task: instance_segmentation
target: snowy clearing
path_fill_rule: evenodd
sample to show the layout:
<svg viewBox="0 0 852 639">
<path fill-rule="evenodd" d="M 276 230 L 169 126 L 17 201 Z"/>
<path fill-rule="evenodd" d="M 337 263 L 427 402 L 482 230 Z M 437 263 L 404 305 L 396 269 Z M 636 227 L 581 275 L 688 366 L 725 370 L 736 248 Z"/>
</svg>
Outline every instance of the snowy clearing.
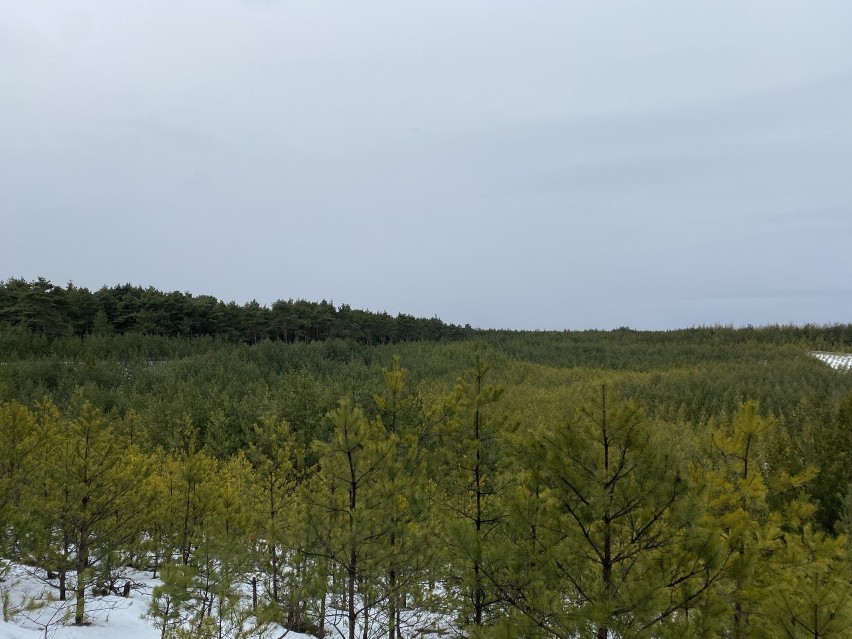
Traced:
<svg viewBox="0 0 852 639">
<path fill-rule="evenodd" d="M 825 363 L 833 369 L 845 371 L 852 370 L 852 354 L 832 352 L 813 351 L 809 354 L 817 359 Z"/>
</svg>

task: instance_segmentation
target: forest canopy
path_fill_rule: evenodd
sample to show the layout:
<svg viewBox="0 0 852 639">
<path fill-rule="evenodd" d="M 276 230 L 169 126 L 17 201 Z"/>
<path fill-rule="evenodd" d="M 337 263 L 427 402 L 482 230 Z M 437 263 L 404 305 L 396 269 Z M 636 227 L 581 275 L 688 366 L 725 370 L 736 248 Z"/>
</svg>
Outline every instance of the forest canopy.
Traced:
<svg viewBox="0 0 852 639">
<path fill-rule="evenodd" d="M 438 631 L 469 637 L 845 637 L 852 620 L 848 534 L 852 518 L 852 375 L 834 370 L 809 355 L 812 350 L 852 352 L 852 326 L 699 327 L 663 332 L 629 330 L 542 332 L 480 330 L 409 316 L 360 311 L 326 302 L 278 301 L 270 308 L 125 285 L 93 291 L 39 281 L 8 280 L 0 286 L 0 557 L 34 567 L 55 597 L 70 600 L 71 622 L 86 623 L 93 593 L 113 589 L 129 566 L 161 577 L 147 614 L 165 637 L 238 637 L 249 626 L 259 635 L 274 624 L 319 635 L 322 629 L 350 637 L 415 637 Z"/>
</svg>

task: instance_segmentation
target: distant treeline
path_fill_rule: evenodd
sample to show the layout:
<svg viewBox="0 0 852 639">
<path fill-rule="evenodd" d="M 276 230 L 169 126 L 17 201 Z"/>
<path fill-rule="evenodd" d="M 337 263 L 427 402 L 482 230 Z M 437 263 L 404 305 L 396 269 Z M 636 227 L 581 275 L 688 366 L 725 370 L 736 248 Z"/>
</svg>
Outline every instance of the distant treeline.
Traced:
<svg viewBox="0 0 852 639">
<path fill-rule="evenodd" d="M 163 292 L 151 287 L 145 288 L 128 284 L 102 288 L 94 292 L 69 283 L 64 289 L 41 277 L 31 282 L 21 279 L 10 279 L 0 284 L 0 329 L 17 327 L 51 338 L 97 334 L 123 334 L 133 332 L 145 334 L 189 338 L 209 336 L 231 342 L 254 343 L 268 339 L 290 343 L 349 338 L 368 345 L 422 340 L 433 341 L 462 339 L 470 335 L 472 329 L 445 323 L 437 318 L 419 318 L 401 313 L 394 317 L 385 312 L 373 312 L 350 308 L 346 303 L 338 307 L 328 301 L 278 300 L 270 308 L 255 301 L 241 305 L 234 302 L 224 302 L 208 295 L 195 296 L 187 292 Z"/>
<path fill-rule="evenodd" d="M 852 324 L 754 327 L 706 326 L 667 331 L 641 331 L 624 328 L 608 331 L 537 331 L 485 330 L 445 323 L 438 318 L 420 318 L 401 313 L 397 315 L 354 309 L 345 303 L 339 306 L 327 301 L 278 300 L 270 308 L 255 301 L 241 305 L 187 292 L 168 292 L 128 284 L 105 287 L 93 292 L 69 283 L 64 289 L 41 277 L 31 282 L 14 278 L 0 283 L 0 330 L 19 329 L 52 340 L 59 338 L 136 333 L 173 338 L 209 337 L 232 343 L 254 344 L 266 340 L 294 343 L 349 339 L 366 346 L 418 341 L 452 341 L 480 338 L 513 357 L 549 365 L 648 370 L 658 365 L 671 366 L 674 360 L 694 361 L 727 351 L 739 349 L 746 344 L 793 344 L 812 350 L 849 350 L 852 346 Z"/>
</svg>

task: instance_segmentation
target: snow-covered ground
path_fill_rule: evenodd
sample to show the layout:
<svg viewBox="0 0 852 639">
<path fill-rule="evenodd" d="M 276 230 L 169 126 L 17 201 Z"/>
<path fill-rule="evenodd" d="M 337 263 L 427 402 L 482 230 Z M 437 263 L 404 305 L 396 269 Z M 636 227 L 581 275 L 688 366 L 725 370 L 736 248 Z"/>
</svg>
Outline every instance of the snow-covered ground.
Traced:
<svg viewBox="0 0 852 639">
<path fill-rule="evenodd" d="M 852 370 L 852 354 L 845 353 L 829 352 L 813 351 L 809 354 L 817 359 L 824 362 L 832 368 L 845 371 Z"/>
<path fill-rule="evenodd" d="M 91 613 L 91 625 L 78 627 L 69 624 L 67 617 L 73 616 L 74 600 L 71 592 L 66 602 L 56 601 L 56 592 L 50 584 L 42 582 L 31 569 L 13 564 L 9 573 L 0 587 L 8 593 L 12 610 L 12 619 L 0 623 L 0 639 L 36 639 L 40 637 L 50 637 L 57 639 L 159 639 L 160 633 L 150 622 L 141 617 L 149 607 L 151 589 L 158 582 L 138 573 L 130 576 L 138 584 L 127 599 L 119 596 L 93 597 L 92 602 L 87 602 L 87 613 Z M 37 606 L 33 611 L 19 610 L 30 598 Z"/>
<path fill-rule="evenodd" d="M 3 578 L 0 582 L 0 601 L 3 605 L 3 614 L 0 618 L 0 639 L 160 639 L 161 633 L 145 615 L 149 608 L 154 587 L 160 584 L 160 580 L 151 578 L 150 573 L 131 571 L 124 576 L 133 584 L 129 598 L 113 595 L 87 598 L 86 611 L 89 625 L 77 626 L 72 624 L 75 602 L 73 593 L 69 591 L 67 602 L 57 601 L 58 592 L 55 580 L 48 581 L 44 572 L 0 560 Z M 401 620 L 406 636 L 416 636 L 425 639 L 436 639 L 451 634 L 452 622 L 441 615 L 423 610 L 406 610 Z M 343 639 L 349 634 L 345 612 L 330 605 L 327 611 L 326 637 Z M 251 635 L 259 639 L 316 639 L 310 635 L 289 631 L 277 626 L 262 635 Z M 378 608 L 373 612 L 369 637 L 382 637 L 386 635 L 386 619 Z M 359 622 L 358 635 L 363 636 L 363 628 Z"/>
<path fill-rule="evenodd" d="M 92 597 L 91 601 L 87 601 L 87 615 L 92 623 L 85 626 L 75 626 L 67 620 L 74 615 L 74 596 L 70 593 L 66 602 L 55 601 L 56 593 L 52 585 L 46 583 L 28 568 L 12 564 L 4 581 L 0 583 L 0 591 L 8 595 L 8 605 L 12 610 L 12 618 L 8 621 L 0 620 L 0 639 L 159 639 L 160 631 L 144 616 L 149 607 L 152 589 L 161 582 L 150 577 L 150 573 L 132 573 L 127 576 L 135 585 L 128 598 L 118 596 Z M 287 631 L 286 639 L 315 639 L 308 635 Z M 28 599 L 36 604 L 35 610 L 13 610 L 22 608 Z M 271 635 L 276 638 L 284 636 L 284 631 L 280 629 Z"/>
</svg>

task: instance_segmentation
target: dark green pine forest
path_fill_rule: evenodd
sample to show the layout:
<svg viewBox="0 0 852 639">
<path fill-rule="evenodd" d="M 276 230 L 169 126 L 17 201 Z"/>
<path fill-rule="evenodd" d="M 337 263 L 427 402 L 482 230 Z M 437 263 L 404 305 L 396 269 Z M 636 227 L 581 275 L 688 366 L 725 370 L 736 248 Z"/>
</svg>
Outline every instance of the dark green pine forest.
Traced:
<svg viewBox="0 0 852 639">
<path fill-rule="evenodd" d="M 699 327 L 658 333 L 632 330 L 543 332 L 480 330 L 427 318 L 363 311 L 327 302 L 225 303 L 212 297 L 125 285 L 97 290 L 12 278 L 0 284 L 0 558 L 34 568 L 58 599 L 70 601 L 70 623 L 87 624 L 98 597 L 142 572 L 160 578 L 146 615 L 165 638 L 251 637 L 278 626 L 319 636 L 407 638 L 438 636 L 482 638 L 688 638 L 851 637 L 852 593 L 848 533 L 852 524 L 852 374 L 833 369 L 809 355 L 813 351 L 852 353 L 852 326 Z"/>
</svg>

